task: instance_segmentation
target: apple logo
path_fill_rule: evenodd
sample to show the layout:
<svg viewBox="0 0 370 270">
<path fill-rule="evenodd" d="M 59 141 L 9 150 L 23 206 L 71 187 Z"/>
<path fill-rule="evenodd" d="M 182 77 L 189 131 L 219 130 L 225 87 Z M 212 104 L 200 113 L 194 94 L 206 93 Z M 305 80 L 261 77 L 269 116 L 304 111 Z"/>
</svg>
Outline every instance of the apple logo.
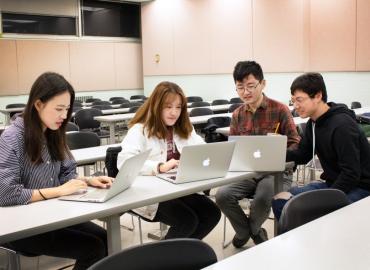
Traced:
<svg viewBox="0 0 370 270">
<path fill-rule="evenodd" d="M 202 164 L 204 167 L 208 167 L 210 164 L 210 159 L 209 158 L 205 158 L 207 159 L 203 160 Z"/>
<path fill-rule="evenodd" d="M 261 158 L 261 152 L 259 149 L 257 150 L 253 153 L 254 158 L 258 159 Z"/>
</svg>

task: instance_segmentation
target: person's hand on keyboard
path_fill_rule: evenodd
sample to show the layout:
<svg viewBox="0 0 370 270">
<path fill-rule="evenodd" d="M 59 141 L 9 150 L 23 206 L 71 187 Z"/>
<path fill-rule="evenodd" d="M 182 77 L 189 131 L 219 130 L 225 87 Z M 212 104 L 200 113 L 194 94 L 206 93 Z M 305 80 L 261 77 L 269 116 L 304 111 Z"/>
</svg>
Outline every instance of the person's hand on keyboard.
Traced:
<svg viewBox="0 0 370 270">
<path fill-rule="evenodd" d="M 87 184 L 94 187 L 101 188 L 110 188 L 110 187 L 112 184 L 113 178 L 106 176 L 98 176 L 96 177 L 92 177 L 87 180 Z"/>
</svg>

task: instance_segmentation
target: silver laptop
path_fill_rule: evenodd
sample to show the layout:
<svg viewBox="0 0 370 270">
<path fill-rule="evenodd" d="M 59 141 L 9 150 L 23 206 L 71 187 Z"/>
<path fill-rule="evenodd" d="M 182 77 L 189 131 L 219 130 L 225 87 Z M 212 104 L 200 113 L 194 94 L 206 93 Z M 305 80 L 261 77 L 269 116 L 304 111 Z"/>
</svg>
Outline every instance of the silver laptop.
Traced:
<svg viewBox="0 0 370 270">
<path fill-rule="evenodd" d="M 262 172 L 269 171 L 283 171 L 285 168 L 287 144 L 287 136 L 279 135 L 255 136 L 249 135 L 251 136 L 229 136 L 229 141 L 235 141 L 236 144 L 232 160 L 230 166 L 229 171 L 258 171 Z"/>
<path fill-rule="evenodd" d="M 230 164 L 234 149 L 235 143 L 233 142 L 220 142 L 216 143 L 202 144 L 187 146 L 183 147 L 178 168 L 174 171 L 156 175 L 160 178 L 171 182 L 177 184 L 222 177 L 226 175 Z"/>
<path fill-rule="evenodd" d="M 90 187 L 84 192 L 78 194 L 74 194 L 60 197 L 60 200 L 76 201 L 91 202 L 96 202 L 100 203 L 108 200 L 130 187 L 138 175 L 141 169 L 151 150 L 147 150 L 126 160 L 122 165 L 114 181 L 109 189 L 102 189 Z"/>
</svg>

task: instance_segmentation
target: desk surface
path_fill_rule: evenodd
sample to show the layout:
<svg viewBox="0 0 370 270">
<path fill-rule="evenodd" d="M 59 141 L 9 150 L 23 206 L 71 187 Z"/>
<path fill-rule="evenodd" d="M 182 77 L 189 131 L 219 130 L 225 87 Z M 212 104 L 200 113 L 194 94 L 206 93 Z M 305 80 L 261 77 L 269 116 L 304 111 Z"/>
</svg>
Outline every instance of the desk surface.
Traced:
<svg viewBox="0 0 370 270">
<path fill-rule="evenodd" d="M 370 216 L 368 212 L 370 208 L 370 196 L 362 200 L 288 232 L 272 239 L 259 245 L 246 250 L 206 268 L 208 270 L 222 270 L 226 269 L 241 270 L 250 269 L 299 270 L 326 270 L 330 269 L 341 270 L 361 270 L 370 268 L 370 236 L 369 232 L 370 220 Z"/>
<path fill-rule="evenodd" d="M 106 155 L 106 151 L 109 147 L 113 147 L 120 146 L 120 144 L 108 144 L 110 145 L 105 145 L 94 147 L 85 148 L 81 149 L 71 150 L 71 152 L 76 161 L 78 165 L 82 165 L 89 164 L 93 163 L 97 161 L 105 160 Z"/>
<path fill-rule="evenodd" d="M 37 202 L 22 206 L 4 207 L 0 207 L 0 216 L 7 219 L 0 223 L 0 244 L 45 232 L 58 229 L 94 219 L 107 217 L 114 218 L 114 223 L 119 225 L 119 214 L 128 210 L 179 197 L 226 184 L 231 183 L 255 176 L 255 173 L 246 172 L 232 173 L 229 172 L 225 178 L 219 178 L 176 185 L 165 181 L 153 176 L 139 176 L 130 188 L 104 203 L 91 203 L 64 201 L 53 199 Z M 109 250 L 115 252 L 121 249 L 121 234 L 119 226 L 110 226 L 108 219 L 108 243 L 116 242 L 114 246 Z"/>
</svg>

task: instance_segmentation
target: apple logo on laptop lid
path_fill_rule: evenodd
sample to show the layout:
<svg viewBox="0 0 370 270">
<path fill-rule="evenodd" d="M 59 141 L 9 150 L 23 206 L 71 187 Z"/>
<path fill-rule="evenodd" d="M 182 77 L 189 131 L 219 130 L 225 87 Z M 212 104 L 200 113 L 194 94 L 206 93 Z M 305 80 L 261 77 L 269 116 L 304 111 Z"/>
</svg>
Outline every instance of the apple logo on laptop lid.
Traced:
<svg viewBox="0 0 370 270">
<path fill-rule="evenodd" d="M 202 164 L 204 167 L 208 167 L 210 164 L 210 158 L 209 157 L 207 158 L 204 160 L 203 160 Z"/>
<path fill-rule="evenodd" d="M 257 159 L 261 158 L 261 152 L 258 148 L 253 154 L 253 156 L 256 160 Z"/>
</svg>

